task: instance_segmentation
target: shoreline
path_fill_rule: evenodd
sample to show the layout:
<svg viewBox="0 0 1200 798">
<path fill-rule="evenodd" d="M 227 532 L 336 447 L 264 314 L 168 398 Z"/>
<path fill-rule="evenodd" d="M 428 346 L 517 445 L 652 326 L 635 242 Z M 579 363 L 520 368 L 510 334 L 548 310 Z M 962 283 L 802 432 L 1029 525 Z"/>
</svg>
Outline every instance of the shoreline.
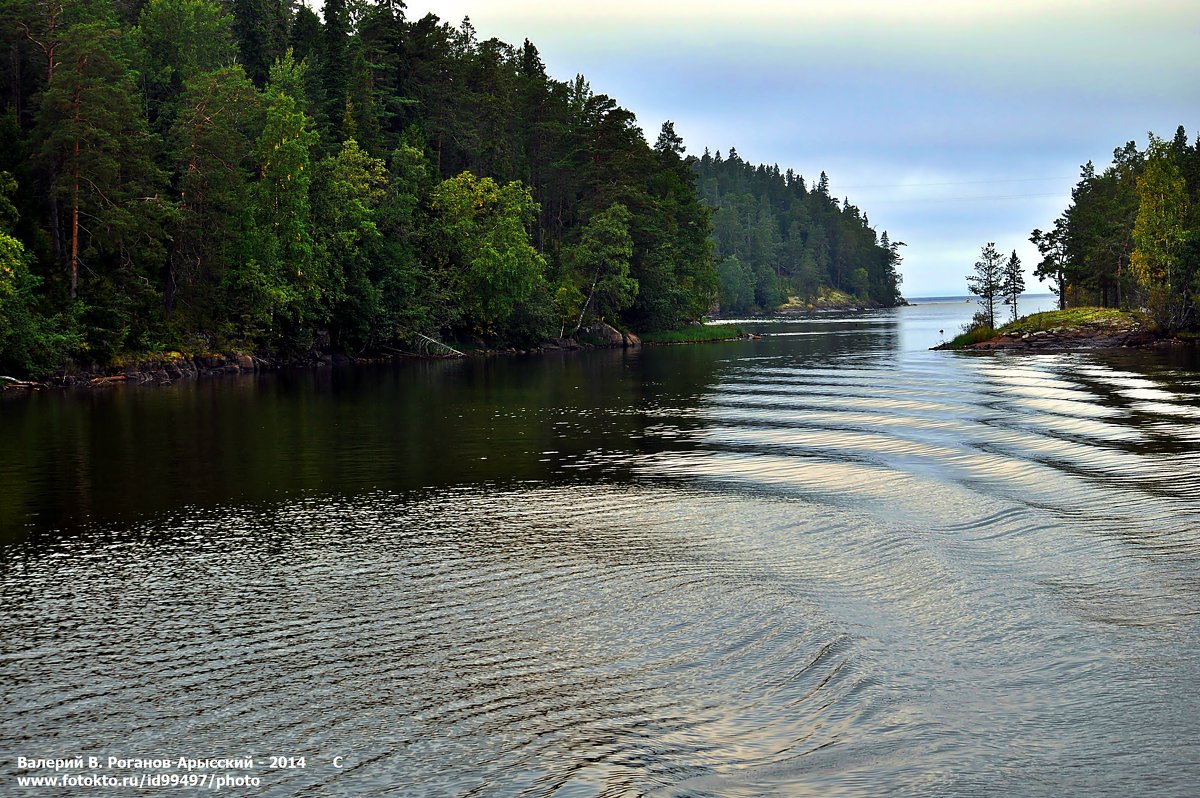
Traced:
<svg viewBox="0 0 1200 798">
<path fill-rule="evenodd" d="M 994 330 L 983 329 L 965 333 L 951 341 L 930 347 L 931 351 L 1043 353 L 1119 349 L 1150 351 L 1193 346 L 1198 342 L 1160 334 L 1142 313 L 1105 308 L 1076 307 L 1063 310 L 1042 312 L 1023 317 Z"/>
<path fill-rule="evenodd" d="M 313 369 L 422 361 L 453 360 L 523 355 L 542 355 L 558 352 L 575 352 L 600 349 L 634 349 L 649 347 L 726 342 L 746 339 L 746 334 L 690 340 L 644 341 L 635 333 L 622 333 L 604 322 L 583 328 L 581 336 L 548 340 L 531 347 L 469 348 L 462 352 L 445 343 L 446 354 L 410 352 L 379 353 L 354 357 L 340 353 L 324 353 L 311 357 L 279 361 L 244 353 L 228 352 L 187 355 L 176 352 L 144 355 L 141 361 L 127 365 L 96 366 L 74 372 L 65 372 L 40 380 L 0 375 L 0 394 L 49 390 L 93 390 L 123 386 L 168 386 L 182 380 L 212 378 L 229 375 L 263 373 L 293 369 Z"/>
</svg>

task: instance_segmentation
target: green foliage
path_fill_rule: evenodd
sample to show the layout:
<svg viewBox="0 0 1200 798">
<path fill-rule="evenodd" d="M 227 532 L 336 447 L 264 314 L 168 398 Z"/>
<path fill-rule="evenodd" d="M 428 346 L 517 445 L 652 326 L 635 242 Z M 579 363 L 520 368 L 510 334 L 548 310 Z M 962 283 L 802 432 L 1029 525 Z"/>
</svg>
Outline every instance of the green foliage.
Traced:
<svg viewBox="0 0 1200 798">
<path fill-rule="evenodd" d="M 170 316 L 181 308 L 184 318 L 174 320 L 181 328 L 220 331 L 222 338 L 246 339 L 247 331 L 226 315 L 231 301 L 236 304 L 240 298 L 221 291 L 226 279 L 240 280 L 236 273 L 243 268 L 247 258 L 252 259 L 254 185 L 250 180 L 255 163 L 254 144 L 263 123 L 260 97 L 239 66 L 198 74 L 185 82 L 181 99 L 181 111 L 170 130 L 169 149 L 177 173 L 178 209 L 163 296 L 165 312 Z"/>
<path fill-rule="evenodd" d="M 630 276 L 630 265 L 634 250 L 633 241 L 629 230 L 631 215 L 628 209 L 620 203 L 616 203 L 593 217 L 583 229 L 579 243 L 568 249 L 565 256 L 575 274 L 591 281 L 586 296 L 579 310 L 580 315 L 575 327 L 580 328 L 589 310 L 599 319 L 616 320 L 621 312 L 632 306 L 639 289 L 638 281 Z M 569 292 L 563 293 L 561 285 L 556 297 L 561 310 L 564 298 L 573 295 Z M 583 296 L 582 286 L 577 295 Z"/>
<path fill-rule="evenodd" d="M 62 60 L 42 97 L 36 135 L 39 140 L 41 163 L 51 172 L 51 196 L 68 218 L 61 258 L 74 273 L 84 260 L 94 263 L 96 258 L 136 260 L 150 268 L 164 259 L 162 224 L 170 212 L 162 198 L 165 173 L 153 161 L 155 146 L 141 109 L 141 102 L 120 48 L 120 31 L 104 20 L 74 25 L 65 33 L 59 49 Z M 86 225 L 76 223 L 79 216 L 87 217 Z"/>
<path fill-rule="evenodd" d="M 1147 288 L 1160 288 L 1170 292 L 1174 282 L 1179 289 L 1183 289 L 1178 274 L 1188 212 L 1188 199 L 1186 185 L 1179 168 L 1172 160 L 1166 143 L 1152 136 L 1151 143 L 1143 172 L 1137 180 L 1138 210 L 1132 233 L 1135 248 L 1131 260 L 1131 266 L 1140 283 Z"/>
<path fill-rule="evenodd" d="M 945 346 L 951 349 L 963 348 L 1004 335 L 1032 335 L 1039 332 L 1068 333 L 1084 331 L 1110 334 L 1120 332 L 1133 332 L 1144 328 L 1145 319 L 1141 314 L 1109 308 L 1087 306 L 1038 313 L 1016 319 L 995 330 L 983 322 L 982 313 L 978 314 L 973 322 L 964 327 L 964 332 Z"/>
<path fill-rule="evenodd" d="M 851 290 L 855 296 L 865 301 L 869 296 L 869 277 L 866 269 L 861 267 L 854 270 L 851 281 Z"/>
<path fill-rule="evenodd" d="M 6 233 L 0 232 L 0 372 L 13 371 L 26 374 L 40 375 L 51 369 L 65 365 L 66 359 L 80 347 L 81 342 L 68 320 L 61 316 L 47 316 L 38 312 L 38 290 L 41 280 L 29 272 L 30 258 L 19 241 Z"/>
<path fill-rule="evenodd" d="M 48 225 L 52 267 L 42 273 L 67 274 L 67 286 L 54 299 L 68 303 L 70 316 L 88 325 L 90 352 L 101 358 L 123 348 L 142 346 L 162 323 L 161 303 L 156 291 L 166 254 L 167 231 L 175 212 L 166 194 L 166 174 L 156 161 L 158 142 L 149 131 L 140 96 L 128 66 L 128 50 L 114 19 L 99 13 L 64 30 L 56 51 L 57 64 L 42 96 L 33 136 L 51 213 Z"/>
<path fill-rule="evenodd" d="M 1030 240 L 1038 249 L 1042 257 L 1034 272 L 1039 281 L 1050 281 L 1051 291 L 1059 296 L 1060 309 L 1065 309 L 1068 265 L 1067 261 L 1065 219 L 1056 220 L 1054 229 L 1045 233 L 1037 228 L 1031 233 Z"/>
<path fill-rule="evenodd" d="M 324 318 L 330 322 L 336 321 L 338 326 L 335 343 L 361 350 L 377 337 L 374 330 L 382 312 L 383 299 L 377 280 L 372 279 L 372 264 L 379 255 L 381 234 L 377 224 L 378 208 L 387 196 L 387 170 L 383 159 L 373 158 L 360 148 L 354 138 L 344 142 L 337 156 L 320 161 L 316 173 L 313 195 L 313 226 L 317 233 L 314 261 L 322 265 L 315 271 L 325 280 L 319 291 Z"/>
<path fill-rule="evenodd" d="M 754 304 L 763 309 L 775 309 L 790 295 L 811 302 L 828 286 L 856 295 L 860 302 L 892 306 L 900 302 L 899 242 L 892 243 L 885 232 L 880 238 L 860 210 L 847 201 L 840 204 L 828 194 L 828 179 L 825 175 L 811 191 L 802 177 L 791 171 L 781 172 L 778 166 L 755 166 L 742 160 L 734 149 L 726 156 L 706 154 L 692 163 L 701 198 L 713 210 L 712 234 L 719 263 L 733 256 L 753 274 Z M 729 309 L 728 296 L 724 296 L 722 305 Z"/>
<path fill-rule="evenodd" d="M 260 88 L 268 82 L 272 65 L 286 53 L 289 17 L 285 0 L 227 0 L 233 18 L 232 33 L 238 47 L 240 63 L 244 66 L 247 76 Z"/>
<path fill-rule="evenodd" d="M 237 54 L 231 31 L 232 20 L 215 0 L 148 0 L 141 10 L 133 36 L 139 48 L 140 77 L 151 120 L 158 120 L 158 130 L 169 128 L 180 107 L 189 108 L 181 99 L 184 84 L 202 74 L 232 65 Z"/>
<path fill-rule="evenodd" d="M 1185 130 L 1179 126 L 1171 142 L 1151 134 L 1147 148 L 1141 152 L 1132 141 L 1113 151 L 1113 163 L 1099 174 L 1090 162 L 1083 167 L 1080 180 L 1072 193 L 1072 203 L 1047 233 L 1036 229 L 1031 237 L 1044 258 L 1035 271 L 1040 279 L 1050 279 L 1064 309 L 1070 303 L 1146 309 L 1162 331 L 1171 333 L 1196 325 L 1200 267 L 1200 213 L 1196 212 L 1200 193 L 1200 140 L 1189 146 Z"/>
<path fill-rule="evenodd" d="M 0 231 L 6 231 L 11 232 L 15 231 L 19 218 L 19 214 L 11 199 L 17 192 L 17 182 L 9 172 L 0 171 Z"/>
<path fill-rule="evenodd" d="M 230 275 L 229 288 L 242 291 L 240 327 L 262 333 L 274 330 L 292 347 L 303 347 L 307 325 L 322 322 L 321 302 L 333 279 L 321 269 L 329 264 L 314 260 L 310 194 L 311 176 L 311 150 L 318 138 L 295 93 L 303 90 L 303 68 L 288 55 L 271 68 L 271 81 L 265 93 L 265 122 L 254 151 L 259 174 L 254 205 L 257 235 L 251 249 L 257 255 L 246 261 L 245 272 Z"/>
<path fill-rule="evenodd" d="M 450 288 L 439 280 L 428 258 L 433 228 L 428 201 L 434 182 L 433 170 L 424 152 L 409 142 L 415 135 L 407 138 L 392 152 L 387 193 L 378 212 L 378 223 L 382 236 L 382 247 L 375 264 L 381 301 L 378 318 L 372 327 L 373 345 L 385 345 L 398 341 L 411 341 L 419 334 L 433 334 L 457 320 Z"/>
<path fill-rule="evenodd" d="M 441 233 L 446 276 L 458 289 L 458 306 L 462 309 L 465 322 L 478 332 L 502 332 L 516 311 L 544 284 L 545 261 L 531 244 L 525 227 L 538 212 L 528 188 L 516 182 L 500 185 L 490 178 L 478 178 L 467 171 L 441 183 L 434 191 L 432 201 Z"/>
<path fill-rule="evenodd" d="M 718 267 L 720 289 L 719 296 L 722 311 L 726 313 L 746 313 L 753 309 L 755 297 L 754 275 L 746 265 L 741 262 L 736 255 L 730 255 L 721 261 Z"/>
</svg>

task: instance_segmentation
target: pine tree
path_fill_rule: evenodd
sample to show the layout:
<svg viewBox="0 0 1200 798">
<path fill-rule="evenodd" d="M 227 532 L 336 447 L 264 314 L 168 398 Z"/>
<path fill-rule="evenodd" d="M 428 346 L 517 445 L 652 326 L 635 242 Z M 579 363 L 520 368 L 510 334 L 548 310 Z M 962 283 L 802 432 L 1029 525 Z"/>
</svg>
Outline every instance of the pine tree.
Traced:
<svg viewBox="0 0 1200 798">
<path fill-rule="evenodd" d="M 320 63 L 324 100 L 322 128 L 327 144 L 336 144 L 349 134 L 343 122 L 347 114 L 347 103 L 350 96 L 352 61 L 350 50 L 350 20 L 346 0 L 325 0 L 322 11 L 324 20 L 323 35 L 323 46 Z"/>
<path fill-rule="evenodd" d="M 154 147 L 132 78 L 117 47 L 120 31 L 103 21 L 77 24 L 66 30 L 58 53 L 62 57 L 42 98 L 38 122 L 42 161 L 53 176 L 52 197 L 65 211 L 66 264 L 72 300 L 77 296 L 79 276 L 85 258 L 92 254 L 117 255 L 124 265 L 144 265 L 163 256 L 161 224 L 169 209 L 162 195 L 164 175 L 153 162 Z M 134 258 L 135 249 L 149 247 L 138 260 Z"/>
<path fill-rule="evenodd" d="M 179 214 L 173 233 L 173 242 L 163 294 L 164 306 L 170 316 L 181 298 L 201 325 L 216 328 L 220 301 L 214 293 L 228 271 L 249 255 L 247 247 L 252 222 L 251 175 L 254 142 L 262 125 L 259 95 L 241 68 L 236 66 L 196 76 L 185 83 L 180 105 L 183 110 L 171 129 L 170 152 L 179 175 L 177 179 Z"/>
<path fill-rule="evenodd" d="M 990 242 L 982 249 L 980 259 L 975 263 L 974 273 L 966 278 L 970 292 L 980 297 L 981 311 L 978 318 L 990 328 L 996 327 L 995 309 L 997 299 L 1001 294 L 1003 283 L 1003 256 L 997 253 L 994 242 Z"/>
<path fill-rule="evenodd" d="M 288 42 L 288 27 L 289 17 L 285 0 L 227 0 L 233 19 L 233 34 L 238 46 L 241 62 L 247 74 L 256 86 L 263 87 L 269 79 L 271 66 L 284 55 Z"/>
<path fill-rule="evenodd" d="M 1013 321 L 1018 318 L 1018 299 L 1025 289 L 1025 283 L 1022 265 L 1015 249 L 1003 267 L 1002 276 L 1002 285 L 1000 291 L 1004 304 L 1010 307 Z"/>
<path fill-rule="evenodd" d="M 1036 268 L 1034 274 L 1041 281 L 1050 280 L 1052 292 L 1058 295 L 1059 310 L 1066 309 L 1067 266 L 1066 258 L 1065 227 L 1064 218 L 1056 220 L 1054 229 L 1046 232 L 1036 229 L 1031 233 L 1030 240 L 1038 249 L 1042 259 Z"/>
</svg>

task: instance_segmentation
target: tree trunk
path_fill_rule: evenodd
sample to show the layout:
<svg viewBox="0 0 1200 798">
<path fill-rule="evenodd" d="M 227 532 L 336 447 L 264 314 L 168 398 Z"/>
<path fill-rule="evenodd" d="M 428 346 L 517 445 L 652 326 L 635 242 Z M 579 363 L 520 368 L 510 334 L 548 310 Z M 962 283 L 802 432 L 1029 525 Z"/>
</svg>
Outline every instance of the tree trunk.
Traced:
<svg viewBox="0 0 1200 798">
<path fill-rule="evenodd" d="M 70 287 L 70 296 L 73 301 L 77 297 L 79 251 L 79 165 L 80 143 L 77 137 L 74 141 L 72 163 L 72 209 L 71 232 Z M 74 91 L 74 121 L 78 129 L 80 118 L 81 85 L 77 80 Z"/>
<path fill-rule="evenodd" d="M 578 333 L 581 328 L 583 319 L 589 305 L 593 297 L 595 288 L 598 281 L 599 270 L 597 270 L 590 288 L 588 296 L 581 310 L 577 324 L 574 330 L 573 335 Z"/>
</svg>

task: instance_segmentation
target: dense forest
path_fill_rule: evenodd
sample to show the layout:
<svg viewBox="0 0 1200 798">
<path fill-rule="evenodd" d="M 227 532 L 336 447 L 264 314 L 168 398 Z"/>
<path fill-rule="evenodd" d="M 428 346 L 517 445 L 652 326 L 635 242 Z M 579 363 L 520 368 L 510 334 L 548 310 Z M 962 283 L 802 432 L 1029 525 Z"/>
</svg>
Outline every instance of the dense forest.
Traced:
<svg viewBox="0 0 1200 798">
<path fill-rule="evenodd" d="M 730 304 L 745 306 L 745 281 L 753 282 L 754 304 L 768 308 L 789 293 L 811 294 L 824 283 L 888 305 L 896 300 L 895 246 L 876 238 L 857 210 L 794 176 L 728 159 L 689 157 L 669 121 L 650 145 L 633 115 L 579 76 L 565 83 L 549 77 L 534 45 L 479 39 L 468 19 L 454 27 L 431 15 L 409 21 L 401 0 L 326 0 L 321 14 L 284 0 L 9 0 L 0 14 L 0 326 L 0 367 L 34 373 L 74 363 L 105 363 L 124 353 L 238 351 L 288 359 L 318 350 L 350 353 L 397 351 L 423 334 L 515 345 L 568 334 L 592 318 L 634 330 L 664 330 L 690 324 L 714 307 L 720 262 Z"/>
<path fill-rule="evenodd" d="M 812 302 L 828 287 L 836 290 L 860 303 L 892 306 L 900 302 L 899 242 L 890 241 L 887 232 L 878 237 L 866 216 L 846 199 L 840 203 L 829 194 L 829 179 L 823 171 L 817 183 L 809 189 L 803 177 L 775 166 L 751 165 L 731 149 L 726 157 L 706 152 L 692 163 L 703 202 L 713 210 L 713 233 L 717 255 L 722 310 L 734 312 L 773 308 L 790 299 Z"/>
<path fill-rule="evenodd" d="M 1172 332 L 1200 324 L 1200 139 L 1189 145 L 1185 129 L 1181 125 L 1170 141 L 1150 134 L 1148 146 L 1140 151 L 1133 140 L 1114 151 L 1112 164 L 1099 173 L 1090 161 L 1082 167 L 1080 180 L 1072 191 L 1072 202 L 1047 231 L 1035 230 L 1030 237 L 1043 257 L 1035 273 L 1060 296 L 1060 306 L 1079 305 L 1147 309 L 1163 331 Z"/>
</svg>

